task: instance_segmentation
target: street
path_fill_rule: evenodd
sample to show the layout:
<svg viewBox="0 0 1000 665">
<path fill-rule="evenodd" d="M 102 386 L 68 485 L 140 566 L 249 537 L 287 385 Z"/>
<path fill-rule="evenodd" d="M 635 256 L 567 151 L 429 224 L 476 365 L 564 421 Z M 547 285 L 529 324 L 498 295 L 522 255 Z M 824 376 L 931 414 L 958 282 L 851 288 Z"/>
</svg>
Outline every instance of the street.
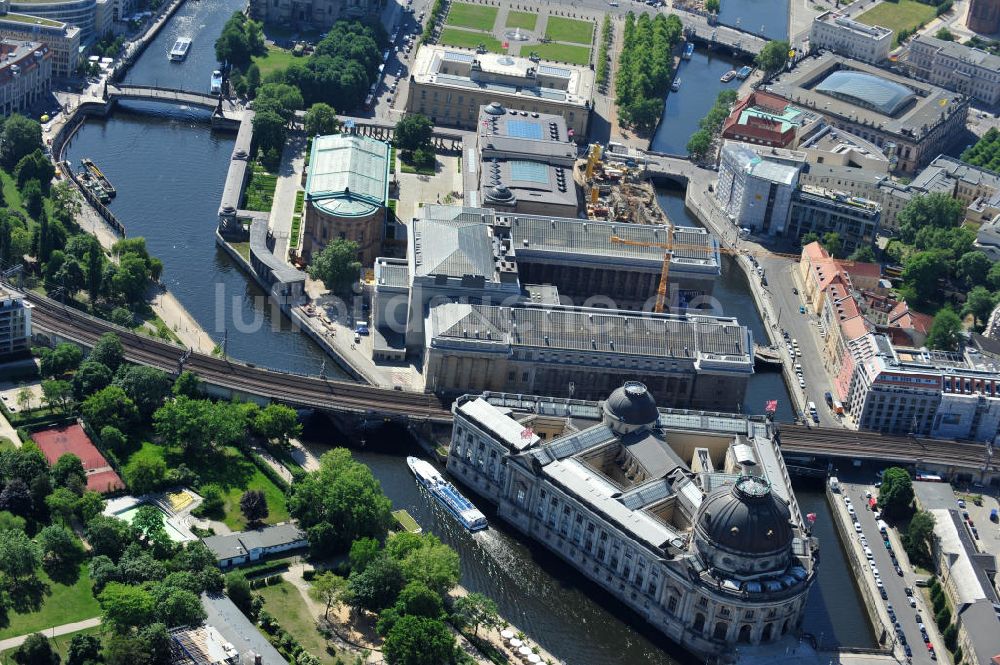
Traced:
<svg viewBox="0 0 1000 665">
<path fill-rule="evenodd" d="M 863 534 L 866 539 L 887 594 L 887 599 L 882 601 L 884 609 L 891 602 L 895 615 L 913 655 L 912 662 L 930 665 L 933 661 L 930 657 L 922 635 L 917 626 L 915 615 L 919 611 L 936 651 L 944 648 L 934 621 L 932 608 L 926 606 L 920 589 L 915 586 L 917 575 L 910 567 L 896 532 L 890 528 L 888 534 L 893 549 L 903 573 L 902 578 L 896 573 L 896 567 L 879 531 L 873 512 L 867 507 L 868 501 L 864 492 L 869 491 L 877 497 L 876 488 L 866 485 L 841 483 L 841 497 L 834 496 L 843 503 L 843 497 L 850 498 L 862 528 L 862 533 L 857 534 L 850 546 L 864 559 L 864 553 L 859 541 Z M 875 584 L 873 575 L 870 570 L 858 583 L 870 585 Z M 912 608 L 905 590 L 909 586 L 913 591 L 917 607 Z M 893 642 L 897 639 L 893 634 Z"/>
</svg>

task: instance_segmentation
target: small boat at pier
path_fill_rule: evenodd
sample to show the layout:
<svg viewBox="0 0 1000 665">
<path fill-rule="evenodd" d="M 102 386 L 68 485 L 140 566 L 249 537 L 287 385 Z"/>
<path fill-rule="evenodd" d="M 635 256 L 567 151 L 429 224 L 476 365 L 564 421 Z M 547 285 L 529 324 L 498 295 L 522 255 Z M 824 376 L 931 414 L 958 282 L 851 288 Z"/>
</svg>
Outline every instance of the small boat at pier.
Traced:
<svg viewBox="0 0 1000 665">
<path fill-rule="evenodd" d="M 183 61 L 187 56 L 192 40 L 188 38 L 178 38 L 170 52 L 169 57 L 171 61 Z"/>
<path fill-rule="evenodd" d="M 473 532 L 486 529 L 488 525 L 485 516 L 429 463 L 411 456 L 407 458 L 407 463 L 419 483 L 425 487 L 437 500 L 453 514 L 466 529 Z"/>
<path fill-rule="evenodd" d="M 679 91 L 681 83 L 681 79 L 677 77 L 673 82 L 671 86 L 671 91 L 675 92 Z"/>
<path fill-rule="evenodd" d="M 101 184 L 89 170 L 83 169 L 78 176 L 79 180 L 83 187 L 93 195 L 96 199 L 105 204 L 110 202 L 111 197 Z"/>
<path fill-rule="evenodd" d="M 686 45 L 681 57 L 685 60 L 690 60 L 693 55 L 695 46 L 692 42 L 688 42 Z"/>
<path fill-rule="evenodd" d="M 729 70 L 720 77 L 720 82 L 728 82 L 735 78 L 737 74 L 736 70 Z"/>
<path fill-rule="evenodd" d="M 736 74 L 736 77 L 740 79 L 740 80 L 744 80 L 749 77 L 753 70 L 753 68 L 747 65 L 741 67 Z"/>
<path fill-rule="evenodd" d="M 210 91 L 213 95 L 217 94 L 221 94 L 222 90 L 223 77 L 221 70 L 214 70 L 212 74 Z"/>
<path fill-rule="evenodd" d="M 85 171 L 89 172 L 100 185 L 109 197 L 115 197 L 117 192 L 115 188 L 99 168 L 94 163 L 90 158 L 83 158 L 81 161 Z"/>
</svg>

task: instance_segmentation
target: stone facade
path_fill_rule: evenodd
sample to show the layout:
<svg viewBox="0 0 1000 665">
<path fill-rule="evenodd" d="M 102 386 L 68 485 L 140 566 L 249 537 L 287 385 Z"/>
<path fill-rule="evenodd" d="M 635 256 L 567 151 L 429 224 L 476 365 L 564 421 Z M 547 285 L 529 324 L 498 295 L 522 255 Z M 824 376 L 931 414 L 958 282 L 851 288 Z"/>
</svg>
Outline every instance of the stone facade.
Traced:
<svg viewBox="0 0 1000 665">
<path fill-rule="evenodd" d="M 893 31 L 884 27 L 863 24 L 833 11 L 828 11 L 813 19 L 809 37 L 810 48 L 814 50 L 823 49 L 858 60 L 874 64 L 882 63 L 888 58 L 893 38 Z"/>
<path fill-rule="evenodd" d="M 52 76 L 52 52 L 45 44 L 36 42 L 23 42 L 4 39 L 0 41 L 0 56 L 3 60 L 0 64 L 0 115 L 4 116 L 23 111 L 39 100 L 50 88 Z"/>
<path fill-rule="evenodd" d="M 336 20 L 362 18 L 378 12 L 384 4 L 379 0 L 249 0 L 249 10 L 252 18 L 268 23 L 284 24 L 297 27 L 301 29 L 328 30 Z"/>
<path fill-rule="evenodd" d="M 33 41 L 46 43 L 51 51 L 52 73 L 54 78 L 67 78 L 75 74 L 79 61 L 81 31 L 78 27 L 64 23 L 21 14 L 7 14 L 0 16 L 0 38 L 21 41 Z"/>
<path fill-rule="evenodd" d="M 1000 101 L 1000 56 L 992 55 L 984 51 L 954 42 L 944 41 L 928 35 L 921 35 L 910 42 L 907 58 L 907 63 L 915 77 L 979 100 L 987 104 L 994 104 Z"/>
<path fill-rule="evenodd" d="M 703 658 L 782 639 L 799 628 L 808 591 L 816 573 L 816 544 L 806 531 L 778 448 L 766 423 L 730 414 L 657 411 L 641 383 L 628 382 L 602 403 L 508 394 L 466 395 L 454 404 L 455 421 L 447 465 L 448 472 L 496 505 L 499 517 L 551 551 L 617 601 L 622 602 L 671 639 Z"/>
</svg>

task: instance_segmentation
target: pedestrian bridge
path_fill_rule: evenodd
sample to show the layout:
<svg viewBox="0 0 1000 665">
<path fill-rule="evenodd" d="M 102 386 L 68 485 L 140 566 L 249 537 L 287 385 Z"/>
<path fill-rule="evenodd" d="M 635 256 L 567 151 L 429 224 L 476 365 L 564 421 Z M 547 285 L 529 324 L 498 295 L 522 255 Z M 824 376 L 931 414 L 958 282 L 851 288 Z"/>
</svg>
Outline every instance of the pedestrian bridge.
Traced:
<svg viewBox="0 0 1000 665">
<path fill-rule="evenodd" d="M 149 86 L 109 85 L 106 89 L 105 98 L 110 101 L 132 100 L 174 103 L 205 108 L 213 110 L 226 104 L 220 97 L 221 96 L 173 89 Z"/>
</svg>

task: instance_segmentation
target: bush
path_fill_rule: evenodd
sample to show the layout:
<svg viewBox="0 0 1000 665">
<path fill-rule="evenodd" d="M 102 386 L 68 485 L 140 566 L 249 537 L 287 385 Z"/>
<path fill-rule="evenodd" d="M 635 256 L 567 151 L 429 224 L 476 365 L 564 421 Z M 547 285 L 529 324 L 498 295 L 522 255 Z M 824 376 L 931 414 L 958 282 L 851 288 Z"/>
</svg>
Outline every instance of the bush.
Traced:
<svg viewBox="0 0 1000 665">
<path fill-rule="evenodd" d="M 951 622 L 951 611 L 946 607 L 935 614 L 935 620 L 939 630 L 944 631 L 948 627 Z"/>
<path fill-rule="evenodd" d="M 949 624 L 943 633 L 943 638 L 945 645 L 949 651 L 954 651 L 957 647 L 957 635 L 958 631 L 956 626 L 953 624 Z"/>
<path fill-rule="evenodd" d="M 962 661 L 962 657 L 963 651 L 961 646 L 956 646 L 953 656 L 954 664 L 959 665 Z"/>
<path fill-rule="evenodd" d="M 134 325 L 134 316 L 132 312 L 126 308 L 122 307 L 115 307 L 110 314 L 110 319 L 112 323 L 127 328 L 132 328 Z"/>
<path fill-rule="evenodd" d="M 270 466 L 260 455 L 253 452 L 249 452 L 250 457 L 264 475 L 276 485 L 280 489 L 284 492 L 288 492 L 290 487 L 289 483 Z"/>
</svg>

